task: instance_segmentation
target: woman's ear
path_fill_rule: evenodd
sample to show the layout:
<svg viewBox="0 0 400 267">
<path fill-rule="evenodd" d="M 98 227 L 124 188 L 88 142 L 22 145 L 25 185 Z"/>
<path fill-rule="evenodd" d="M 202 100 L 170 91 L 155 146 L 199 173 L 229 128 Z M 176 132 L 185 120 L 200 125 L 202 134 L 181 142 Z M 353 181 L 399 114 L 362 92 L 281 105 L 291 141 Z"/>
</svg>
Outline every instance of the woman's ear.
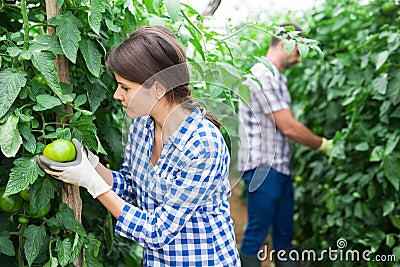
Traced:
<svg viewBox="0 0 400 267">
<path fill-rule="evenodd" d="M 161 99 L 164 95 L 165 95 L 166 91 L 165 87 L 160 83 L 157 81 L 155 81 L 152 87 L 152 89 L 157 100 Z"/>
</svg>

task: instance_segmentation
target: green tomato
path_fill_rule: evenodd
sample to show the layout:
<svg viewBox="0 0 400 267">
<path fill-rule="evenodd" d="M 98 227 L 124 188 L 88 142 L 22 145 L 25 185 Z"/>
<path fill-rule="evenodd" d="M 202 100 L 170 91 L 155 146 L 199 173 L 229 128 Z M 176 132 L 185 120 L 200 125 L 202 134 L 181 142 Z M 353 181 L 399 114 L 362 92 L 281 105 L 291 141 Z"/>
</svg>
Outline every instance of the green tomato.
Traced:
<svg viewBox="0 0 400 267">
<path fill-rule="evenodd" d="M 24 207 L 25 211 L 27 215 L 33 218 L 41 218 L 47 215 L 49 212 L 51 208 L 51 206 L 50 202 L 49 202 L 42 211 L 38 212 L 33 212 L 31 207 L 30 203 L 27 203 Z"/>
<path fill-rule="evenodd" d="M 29 217 L 22 215 L 21 214 L 18 218 L 18 221 L 22 224 L 27 224 L 29 221 Z"/>
<path fill-rule="evenodd" d="M 29 190 L 27 189 L 20 191 L 20 195 L 24 200 L 29 202 L 31 198 L 31 194 L 27 191 Z"/>
<path fill-rule="evenodd" d="M 72 161 L 75 159 L 76 155 L 76 150 L 74 145 L 71 141 L 63 139 L 58 139 L 49 144 L 44 148 L 43 155 L 52 160 L 58 162 L 67 162 Z"/>
<path fill-rule="evenodd" d="M 6 212 L 13 213 L 15 213 L 21 210 L 23 205 L 23 201 L 21 197 L 18 195 L 14 195 L 6 196 L 5 198 L 4 194 L 5 190 L 5 186 L 1 188 L 0 189 L 0 209 L 1 209 Z"/>
<path fill-rule="evenodd" d="M 295 183 L 299 183 L 298 184 L 303 182 L 304 180 L 305 179 L 301 176 L 295 176 L 294 179 Z"/>
<path fill-rule="evenodd" d="M 384 14 L 389 14 L 393 12 L 396 8 L 396 4 L 393 2 L 386 2 L 386 3 L 382 5 L 381 9 Z"/>
</svg>

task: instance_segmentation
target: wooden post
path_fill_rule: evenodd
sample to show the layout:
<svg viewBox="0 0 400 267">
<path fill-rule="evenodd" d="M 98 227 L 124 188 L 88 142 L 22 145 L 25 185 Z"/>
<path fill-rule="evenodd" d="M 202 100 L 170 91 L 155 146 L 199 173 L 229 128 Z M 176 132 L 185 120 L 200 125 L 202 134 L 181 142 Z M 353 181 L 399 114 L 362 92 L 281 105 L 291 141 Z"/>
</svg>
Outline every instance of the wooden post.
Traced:
<svg viewBox="0 0 400 267">
<path fill-rule="evenodd" d="M 64 183 L 62 189 L 62 201 L 68 205 L 73 211 L 75 215 L 76 220 L 81 223 L 82 199 L 81 201 L 79 187 L 71 184 Z M 55 62 L 56 65 L 58 78 L 59 82 L 70 83 L 69 76 L 68 62 L 67 58 L 63 55 L 57 55 Z M 48 20 L 61 12 L 57 6 L 56 0 L 46 0 L 46 12 Z M 82 267 L 82 258 L 81 253 L 73 262 L 76 267 Z M 72 114 L 72 108 L 63 104 L 62 108 L 68 112 Z M 54 28 L 50 27 L 48 29 L 48 34 L 51 35 L 54 33 Z"/>
</svg>

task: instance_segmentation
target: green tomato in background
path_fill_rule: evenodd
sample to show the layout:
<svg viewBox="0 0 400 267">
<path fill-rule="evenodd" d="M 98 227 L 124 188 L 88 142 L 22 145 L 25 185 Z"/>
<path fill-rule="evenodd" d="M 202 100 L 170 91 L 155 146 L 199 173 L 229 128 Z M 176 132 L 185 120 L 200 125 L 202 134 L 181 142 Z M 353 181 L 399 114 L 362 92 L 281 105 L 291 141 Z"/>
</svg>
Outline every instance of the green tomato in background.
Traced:
<svg viewBox="0 0 400 267">
<path fill-rule="evenodd" d="M 27 191 L 29 190 L 27 189 L 20 191 L 20 195 L 24 200 L 29 202 L 31 198 L 31 194 Z"/>
<path fill-rule="evenodd" d="M 51 208 L 51 206 L 50 201 L 41 212 L 36 212 L 32 211 L 32 208 L 30 203 L 27 203 L 24 207 L 26 213 L 29 217 L 36 218 L 41 218 L 47 215 L 49 212 Z"/>
<path fill-rule="evenodd" d="M 29 221 L 29 217 L 28 217 L 24 215 L 20 215 L 18 218 L 18 221 L 22 224 L 27 224 Z"/>
<path fill-rule="evenodd" d="M 4 194 L 5 190 L 5 186 L 4 185 L 1 189 L 0 187 L 0 209 L 1 209 L 6 212 L 13 213 L 15 213 L 21 210 L 23 206 L 23 202 L 22 198 L 18 195 L 14 195 L 6 196 L 5 198 Z"/>
<path fill-rule="evenodd" d="M 294 177 L 294 182 L 300 184 L 298 183 L 302 183 L 304 180 L 305 179 L 301 176 L 298 175 Z"/>
<path fill-rule="evenodd" d="M 384 14 L 389 14 L 396 10 L 396 4 L 393 2 L 387 2 L 381 6 L 381 9 Z"/>
</svg>

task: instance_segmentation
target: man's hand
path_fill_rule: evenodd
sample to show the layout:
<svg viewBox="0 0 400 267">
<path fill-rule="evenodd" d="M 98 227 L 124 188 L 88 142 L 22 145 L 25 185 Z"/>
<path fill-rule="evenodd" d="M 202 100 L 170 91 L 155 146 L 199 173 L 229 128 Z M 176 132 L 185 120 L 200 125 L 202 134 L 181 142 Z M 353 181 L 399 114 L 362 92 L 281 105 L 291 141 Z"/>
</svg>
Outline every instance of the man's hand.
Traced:
<svg viewBox="0 0 400 267">
<path fill-rule="evenodd" d="M 76 139 L 71 139 L 77 151 L 77 155 L 75 160 L 71 162 L 61 163 L 53 161 L 44 156 L 39 156 L 37 159 L 39 166 L 47 173 L 58 179 L 63 181 L 63 182 L 85 187 L 94 198 L 112 189 L 111 186 L 106 183 L 103 178 L 99 175 L 95 169 L 99 162 L 98 157 L 88 150 Z"/>
<path fill-rule="evenodd" d="M 322 137 L 322 142 L 320 146 L 317 150 L 329 156 L 331 155 L 331 153 L 333 146 L 333 140 Z"/>
</svg>

